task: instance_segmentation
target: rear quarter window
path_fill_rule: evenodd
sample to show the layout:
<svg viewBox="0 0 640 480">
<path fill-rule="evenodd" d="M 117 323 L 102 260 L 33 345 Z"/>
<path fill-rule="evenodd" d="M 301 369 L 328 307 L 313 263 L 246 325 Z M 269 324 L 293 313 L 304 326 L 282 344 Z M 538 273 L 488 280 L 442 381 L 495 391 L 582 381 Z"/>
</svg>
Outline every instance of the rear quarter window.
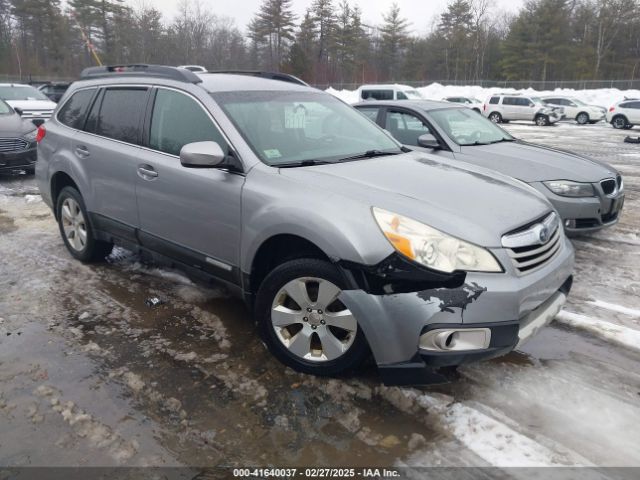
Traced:
<svg viewBox="0 0 640 480">
<path fill-rule="evenodd" d="M 394 91 L 389 89 L 389 90 L 384 89 L 376 90 L 372 90 L 368 89 L 366 90 L 362 90 L 362 99 L 387 100 L 394 100 Z"/>
<path fill-rule="evenodd" d="M 497 104 L 499 103 L 500 97 L 491 97 L 490 101 L 488 102 L 491 104 Z"/>
<path fill-rule="evenodd" d="M 75 129 L 83 129 L 84 121 L 92 99 L 96 90 L 94 89 L 85 89 L 73 93 L 69 99 L 61 108 L 57 115 L 58 121 L 65 125 Z"/>
</svg>

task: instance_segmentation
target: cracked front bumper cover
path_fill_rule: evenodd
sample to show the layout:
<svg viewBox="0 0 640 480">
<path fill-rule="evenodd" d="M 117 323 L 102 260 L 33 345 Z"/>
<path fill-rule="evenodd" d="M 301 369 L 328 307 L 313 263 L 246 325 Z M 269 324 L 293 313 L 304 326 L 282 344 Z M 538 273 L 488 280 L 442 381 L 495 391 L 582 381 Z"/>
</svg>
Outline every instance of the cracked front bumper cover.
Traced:
<svg viewBox="0 0 640 480">
<path fill-rule="evenodd" d="M 445 287 L 385 294 L 374 294 L 357 287 L 351 290 L 344 290 L 339 298 L 357 319 L 365 335 L 385 383 L 397 385 L 437 383 L 447 381 L 447 377 L 439 374 L 435 369 L 501 356 L 514 349 L 520 341 L 519 334 L 521 327 L 532 331 L 525 336 L 529 337 L 552 319 L 555 314 L 547 313 L 544 306 L 555 302 L 559 293 L 565 298 L 571 286 L 571 276 L 573 268 L 573 250 L 565 238 L 566 245 L 550 263 L 534 273 L 520 276 L 513 274 L 498 248 L 493 252 L 507 268 L 508 274 L 467 273 L 462 286 L 449 288 Z M 420 337 L 424 332 L 435 328 L 491 328 L 491 341 L 488 348 L 480 350 L 445 352 L 422 351 L 419 347 Z"/>
</svg>

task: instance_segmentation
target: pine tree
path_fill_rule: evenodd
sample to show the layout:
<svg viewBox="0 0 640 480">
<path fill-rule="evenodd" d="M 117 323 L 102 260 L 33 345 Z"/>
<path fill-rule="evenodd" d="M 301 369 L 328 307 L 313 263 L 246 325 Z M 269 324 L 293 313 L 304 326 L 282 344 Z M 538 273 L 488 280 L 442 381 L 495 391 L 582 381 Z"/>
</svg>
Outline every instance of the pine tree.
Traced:
<svg viewBox="0 0 640 480">
<path fill-rule="evenodd" d="M 389 79 L 395 80 L 399 72 L 401 57 L 405 50 L 409 40 L 408 29 L 409 21 L 401 17 L 399 6 L 395 2 L 386 14 L 383 15 L 384 24 L 380 27 L 381 37 L 381 42 L 380 46 L 382 54 L 386 64 L 386 73 Z"/>
<path fill-rule="evenodd" d="M 282 64 L 285 49 L 289 41 L 293 40 L 294 36 L 295 22 L 295 16 L 292 11 L 291 0 L 264 0 L 257 15 L 255 27 L 259 29 L 263 39 L 266 38 L 268 48 L 269 64 L 269 69 L 279 70 Z"/>
</svg>

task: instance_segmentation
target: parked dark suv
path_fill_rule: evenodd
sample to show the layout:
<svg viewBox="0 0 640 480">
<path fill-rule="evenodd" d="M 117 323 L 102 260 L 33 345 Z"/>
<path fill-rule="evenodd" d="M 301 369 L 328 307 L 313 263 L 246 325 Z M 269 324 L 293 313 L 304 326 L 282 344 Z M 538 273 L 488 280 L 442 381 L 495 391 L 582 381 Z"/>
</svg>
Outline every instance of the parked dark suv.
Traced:
<svg viewBox="0 0 640 480">
<path fill-rule="evenodd" d="M 372 352 L 386 383 L 423 383 L 434 380 L 433 368 L 506 354 L 550 322 L 562 306 L 571 284 L 573 250 L 550 203 L 534 190 L 513 179 L 479 169 L 451 167 L 428 153 L 408 151 L 384 130 L 336 97 L 302 84 L 298 79 L 273 75 L 213 73 L 197 75 L 185 69 L 141 65 L 89 69 L 68 91 L 51 120 L 42 126 L 36 174 L 43 199 L 53 208 L 68 252 L 81 261 L 103 258 L 115 243 L 146 252 L 194 274 L 218 279 L 248 302 L 270 351 L 283 362 L 303 372 L 330 375 L 352 369 Z"/>
</svg>

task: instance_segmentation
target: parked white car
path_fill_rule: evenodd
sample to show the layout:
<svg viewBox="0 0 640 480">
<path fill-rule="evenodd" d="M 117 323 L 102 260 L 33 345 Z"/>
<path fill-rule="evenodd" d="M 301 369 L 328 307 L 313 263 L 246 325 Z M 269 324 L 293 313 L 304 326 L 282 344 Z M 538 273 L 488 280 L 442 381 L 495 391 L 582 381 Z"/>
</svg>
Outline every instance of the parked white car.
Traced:
<svg viewBox="0 0 640 480">
<path fill-rule="evenodd" d="M 624 99 L 626 100 L 616 103 L 614 106 L 610 107 L 606 115 L 607 122 L 617 129 L 629 129 L 636 125 L 640 125 L 640 99 Z"/>
<path fill-rule="evenodd" d="M 43 93 L 30 85 L 22 84 L 12 84 L 4 83 L 0 85 L 0 99 L 4 100 L 8 104 L 25 119 L 33 121 L 34 124 L 39 125 L 51 117 L 53 110 L 56 108 L 57 104 L 53 102 Z"/>
<path fill-rule="evenodd" d="M 424 100 L 424 97 L 414 88 L 406 85 L 394 84 L 382 84 L 378 85 L 362 85 L 357 91 L 359 101 L 374 100 Z"/>
<path fill-rule="evenodd" d="M 474 110 L 481 114 L 483 106 L 483 102 L 475 98 L 471 97 L 465 97 L 455 96 L 453 97 L 446 97 L 442 100 L 452 103 L 457 103 L 462 104 Z"/>
<path fill-rule="evenodd" d="M 542 98 L 545 103 L 552 106 L 564 108 L 565 118 L 571 119 L 575 119 L 577 123 L 583 125 L 588 123 L 593 124 L 605 119 L 606 113 L 606 108 L 599 106 L 587 104 L 578 99 L 574 98 L 559 96 L 547 96 Z"/>
<path fill-rule="evenodd" d="M 552 124 L 563 118 L 564 114 L 562 108 L 545 105 L 540 98 L 520 95 L 511 93 L 507 94 L 497 94 L 491 95 L 483 105 L 482 114 L 495 123 L 508 122 L 514 120 L 531 121 L 540 126 L 544 126 Z"/>
</svg>

